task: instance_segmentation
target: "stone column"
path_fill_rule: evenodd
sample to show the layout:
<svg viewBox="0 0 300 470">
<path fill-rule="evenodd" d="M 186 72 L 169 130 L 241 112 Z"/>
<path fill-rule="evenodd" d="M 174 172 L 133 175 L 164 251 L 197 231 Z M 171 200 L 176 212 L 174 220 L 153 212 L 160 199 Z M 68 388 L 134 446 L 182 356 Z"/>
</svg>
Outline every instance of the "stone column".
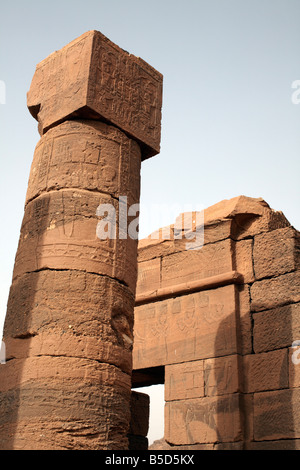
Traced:
<svg viewBox="0 0 300 470">
<path fill-rule="evenodd" d="M 41 138 L 36 148 L 31 169 L 24 214 L 4 329 L 4 340 L 7 352 L 7 363 L 0 366 L 0 449 L 114 449 L 127 449 L 130 414 L 133 328 L 133 317 L 137 270 L 137 240 L 124 235 L 132 218 L 124 216 L 124 206 L 120 211 L 119 202 L 127 199 L 129 206 L 139 202 L 141 161 L 159 153 L 162 94 L 162 76 L 142 60 L 125 52 L 97 31 L 90 31 L 38 64 L 28 95 L 28 106 L 31 113 L 38 121 Z M 111 208 L 116 220 L 116 237 L 103 235 L 101 217 Z M 124 224 L 119 228 L 119 218 Z"/>
</svg>

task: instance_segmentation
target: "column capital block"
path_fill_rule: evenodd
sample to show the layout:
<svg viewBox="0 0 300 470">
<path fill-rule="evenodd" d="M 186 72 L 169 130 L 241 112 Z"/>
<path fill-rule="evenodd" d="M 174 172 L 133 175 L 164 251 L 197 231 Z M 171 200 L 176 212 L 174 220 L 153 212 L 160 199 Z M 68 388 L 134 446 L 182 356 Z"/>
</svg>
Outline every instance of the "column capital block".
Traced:
<svg viewBox="0 0 300 470">
<path fill-rule="evenodd" d="M 146 159 L 155 155 L 160 152 L 161 126 L 162 90 L 163 76 L 143 60 L 125 51 L 112 42 L 101 33 L 93 30 L 89 31 L 54 53 L 38 64 L 27 97 L 27 104 L 32 116 L 39 121 L 39 131 L 42 136 L 50 128 L 67 119 L 90 119 L 101 120 L 116 126 L 140 144 L 142 151 L 142 158 Z"/>
</svg>

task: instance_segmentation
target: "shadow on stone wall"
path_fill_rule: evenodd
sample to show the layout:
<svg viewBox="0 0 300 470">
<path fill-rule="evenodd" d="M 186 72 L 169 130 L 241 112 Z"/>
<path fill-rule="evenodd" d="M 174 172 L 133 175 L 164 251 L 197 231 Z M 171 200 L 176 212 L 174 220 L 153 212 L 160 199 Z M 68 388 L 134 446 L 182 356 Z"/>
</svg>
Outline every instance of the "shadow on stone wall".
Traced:
<svg viewBox="0 0 300 470">
<path fill-rule="evenodd" d="M 215 415 L 216 437 L 215 450 L 274 450 L 278 449 L 291 450 L 297 448 L 295 426 L 299 428 L 295 421 L 299 415 L 299 389 L 295 388 L 293 367 L 291 363 L 291 352 L 290 348 L 295 338 L 296 330 L 292 327 L 295 320 L 295 305 L 282 306 L 271 310 L 250 313 L 248 318 L 235 318 L 235 313 L 220 324 L 216 339 L 216 350 L 219 351 L 221 342 L 224 341 L 224 331 L 228 331 L 228 324 L 232 325 L 237 321 L 237 330 L 232 330 L 232 335 L 237 334 L 237 348 L 238 354 L 216 358 L 215 363 L 220 366 L 215 368 L 214 380 L 216 389 L 211 392 L 217 398 Z M 250 338 L 251 344 L 251 350 L 247 342 Z M 245 328 L 250 328 L 247 333 Z"/>
</svg>

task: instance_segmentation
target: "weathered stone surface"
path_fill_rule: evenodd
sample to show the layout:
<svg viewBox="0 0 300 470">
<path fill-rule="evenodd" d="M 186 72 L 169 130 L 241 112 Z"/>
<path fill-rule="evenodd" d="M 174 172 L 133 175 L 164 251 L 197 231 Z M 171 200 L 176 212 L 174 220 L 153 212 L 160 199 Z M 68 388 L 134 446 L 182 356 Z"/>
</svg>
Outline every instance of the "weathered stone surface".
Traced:
<svg viewBox="0 0 300 470">
<path fill-rule="evenodd" d="M 133 338 L 133 313 L 134 297 L 128 288 L 116 281 L 102 276 L 76 271 L 64 271 L 46 270 L 39 272 L 26 274 L 13 284 L 10 293 L 4 330 L 4 336 L 7 346 L 8 357 L 22 356 L 43 354 L 56 355 L 63 354 L 100 360 L 114 364 L 130 373 L 131 369 L 131 353 Z M 28 343 L 29 351 L 25 353 L 26 349 L 24 342 L 26 337 L 30 339 Z M 15 337 L 15 342 L 9 339 Z"/>
<path fill-rule="evenodd" d="M 124 448 L 127 444 L 126 436 L 130 414 L 129 405 L 129 394 L 130 376 L 121 372 L 118 368 L 107 364 L 100 364 L 90 360 L 74 358 L 54 357 L 36 357 L 23 360 L 12 359 L 5 366 L 5 373 L 1 381 L 0 390 L 1 435 L 0 446 L 1 450 L 12 449 L 16 450 L 63 449 L 107 449 Z"/>
<path fill-rule="evenodd" d="M 214 445 L 214 450 L 229 451 L 237 451 L 244 450 L 244 442 L 241 440 L 240 440 L 236 442 L 232 442 L 216 443 Z"/>
<path fill-rule="evenodd" d="M 237 302 L 239 313 L 239 339 L 240 349 L 242 354 L 250 354 L 252 351 L 252 321 L 250 301 L 250 289 L 248 285 L 243 284 L 236 286 L 237 294 Z"/>
<path fill-rule="evenodd" d="M 134 391 L 132 391 L 131 396 L 131 403 L 130 405 L 131 417 L 128 437 L 129 443 L 128 450 L 148 450 L 148 441 L 147 437 L 149 426 L 150 401 L 148 395 Z"/>
<path fill-rule="evenodd" d="M 137 273 L 136 259 L 137 253 L 137 241 L 130 238 L 120 240 L 118 235 L 119 229 L 119 208 L 117 202 L 111 197 L 88 191 L 68 189 L 70 190 L 54 191 L 40 196 L 27 205 L 21 229 L 19 244 L 14 267 L 13 280 L 27 273 L 44 269 L 77 270 L 109 276 L 117 279 L 125 283 L 135 292 Z M 99 204 L 111 204 L 115 209 L 116 216 L 117 236 L 113 238 L 100 239 L 97 232 L 97 227 L 100 220 L 96 215 Z"/>
<path fill-rule="evenodd" d="M 241 274 L 242 274 L 244 279 L 244 283 L 250 283 L 254 281 L 253 262 L 252 252 L 253 246 L 253 240 L 242 240 L 235 243 L 234 246 L 233 264 L 235 269 Z"/>
<path fill-rule="evenodd" d="M 139 263 L 138 268 L 138 274 L 136 290 L 137 297 L 141 293 L 154 291 L 161 287 L 161 281 L 160 283 L 161 273 L 161 258 L 156 258 L 150 260 Z"/>
<path fill-rule="evenodd" d="M 42 137 L 36 148 L 30 175 L 24 214 L 5 323 L 4 336 L 9 361 L 0 370 L 0 450 L 21 449 L 28 450 L 65 449 L 128 450 L 132 362 L 133 316 L 137 270 L 137 233 L 128 234 L 128 228 L 137 225 L 137 214 L 128 216 L 126 202 L 130 205 L 139 203 L 141 160 L 159 153 L 162 94 L 162 76 L 142 60 L 131 55 L 112 43 L 99 32 L 90 31 L 38 64 L 28 95 L 28 107 L 38 122 Z"/>
<path fill-rule="evenodd" d="M 244 196 L 240 196 L 229 200 L 224 200 L 214 205 L 204 209 L 202 220 L 205 245 L 230 238 L 238 240 L 264 232 L 290 226 L 290 224 L 281 212 L 273 211 L 263 199 L 259 198 L 249 198 Z M 184 237 L 181 239 L 176 237 L 174 230 L 176 226 L 173 224 L 156 231 L 151 234 L 146 238 L 139 241 L 139 261 L 144 261 L 158 257 L 162 257 L 179 252 L 186 251 L 186 245 L 187 241 Z M 193 232 L 200 229 L 198 225 L 192 227 Z M 250 270 L 249 274 L 253 275 L 250 265 Z M 243 253 L 241 253 L 241 260 L 243 257 Z M 185 216 L 190 214 L 184 213 Z"/>
<path fill-rule="evenodd" d="M 131 396 L 131 417 L 129 433 L 132 435 L 146 437 L 148 433 L 149 427 L 150 402 L 148 394 L 132 391 Z"/>
<path fill-rule="evenodd" d="M 178 451 L 188 450 L 192 451 L 205 450 L 213 450 L 214 448 L 214 444 L 197 444 L 193 445 L 177 446 L 171 445 L 164 440 L 164 438 L 160 438 L 162 439 L 156 440 L 149 446 L 149 450 L 153 450 L 156 451 L 160 450 L 169 451 L 173 451 L 180 450 Z"/>
<path fill-rule="evenodd" d="M 291 303 L 295 303 L 300 301 L 300 270 L 294 272 L 282 275 L 272 279 L 267 279 L 255 282 L 251 287 L 251 308 L 253 312 L 271 309 Z"/>
<path fill-rule="evenodd" d="M 169 250 L 165 252 L 166 242 L 144 245 L 142 252 L 145 256 L 148 247 L 151 251 L 156 247 L 157 253 L 157 257 L 142 261 L 139 257 L 139 264 L 137 288 L 137 301 L 148 294 L 154 293 L 158 295 L 158 289 L 174 288 L 185 283 L 195 282 L 204 279 L 208 280 L 213 277 L 228 273 L 235 269 L 237 273 L 241 275 L 244 283 L 253 282 L 254 280 L 252 256 L 252 240 L 242 240 L 235 243 L 228 239 L 218 243 L 205 245 L 201 249 L 192 251 L 186 250 L 179 250 L 175 240 L 172 245 L 175 252 L 171 253 L 171 245 L 169 245 Z M 147 258 L 143 255 L 142 259 Z"/>
<path fill-rule="evenodd" d="M 292 304 L 266 311 L 253 314 L 254 324 L 254 352 L 259 352 L 268 351 L 279 348 L 290 347 L 292 343 L 300 338 L 300 303 Z"/>
<path fill-rule="evenodd" d="M 244 196 L 239 196 L 228 200 L 224 200 L 204 210 L 205 224 L 207 224 L 212 221 L 223 221 L 223 219 L 228 219 L 233 221 L 231 232 L 231 238 L 238 240 L 264 232 L 270 231 L 279 228 L 286 227 L 290 225 L 282 212 L 277 212 L 271 209 L 267 203 L 261 198 L 251 198 Z"/>
<path fill-rule="evenodd" d="M 300 345 L 299 340 L 297 340 L 292 347 L 290 347 L 288 351 L 289 361 L 289 387 L 292 388 L 300 388 Z"/>
<path fill-rule="evenodd" d="M 165 437 L 166 441 L 172 444 L 179 445 L 206 443 L 239 441 L 242 437 L 242 432 L 239 405 L 239 393 L 226 396 L 218 397 L 205 397 L 196 399 L 167 402 L 165 408 L 165 418 L 166 422 Z"/>
<path fill-rule="evenodd" d="M 256 279 L 284 274 L 299 268 L 300 264 L 300 234 L 292 227 L 287 227 L 270 232 L 258 235 L 255 238 L 253 251 L 255 275 Z"/>
<path fill-rule="evenodd" d="M 200 279 L 228 272 L 233 270 L 232 255 L 232 249 L 231 240 L 228 239 L 214 244 L 205 245 L 202 249 L 196 250 L 186 251 L 167 256 L 162 259 L 161 278 L 161 287 L 172 286 L 181 283 Z"/>
<path fill-rule="evenodd" d="M 125 389 L 130 380 L 130 376 L 121 372 L 118 368 L 111 365 L 93 361 L 85 358 L 50 356 L 39 356 L 35 357 L 28 357 L 24 359 L 12 359 L 5 364 L 6 374 L 1 382 L 0 389 L 1 392 L 6 392 L 9 390 L 15 389 L 16 377 L 18 378 L 18 385 L 37 380 L 51 379 L 57 376 L 61 379 L 81 379 L 90 382 L 99 383 L 103 380 L 108 386 L 117 384 Z M 26 367 L 23 366 L 26 362 Z"/>
<path fill-rule="evenodd" d="M 85 358 L 94 360 L 103 363 L 111 364 L 116 366 L 126 373 L 131 374 L 132 367 L 131 346 L 130 338 L 123 335 L 126 339 L 126 343 L 120 333 L 119 335 L 123 340 L 123 344 L 114 344 L 115 337 L 111 332 L 110 328 L 103 328 L 104 332 L 103 337 L 99 336 L 95 337 L 82 335 L 80 336 L 73 333 L 73 325 L 69 325 L 69 331 L 55 329 L 54 332 L 46 328 L 44 332 L 31 336 L 30 332 L 26 335 L 15 338 L 5 338 L 5 342 L 7 355 L 7 360 L 16 359 L 24 359 L 28 357 L 51 356 L 57 356 Z"/>
<path fill-rule="evenodd" d="M 281 350 L 277 350 L 264 353 L 247 355 L 243 357 L 243 374 L 244 378 L 243 389 L 245 393 L 257 392 L 265 390 L 275 390 L 288 387 L 288 349 L 283 349 Z"/>
<path fill-rule="evenodd" d="M 232 356 L 225 356 L 223 357 L 204 360 L 204 384 L 205 396 L 217 396 L 235 393 L 241 391 L 240 382 L 240 377 L 241 359 L 237 354 Z"/>
<path fill-rule="evenodd" d="M 161 301 L 170 298 L 192 294 L 197 292 L 204 291 L 229 285 L 239 285 L 243 279 L 242 275 L 235 271 L 232 271 L 206 278 L 173 285 L 141 293 L 136 296 L 136 306 L 142 305 L 146 303 Z"/>
<path fill-rule="evenodd" d="M 134 343 L 133 357 L 134 369 L 138 369 L 201 359 L 226 355 L 235 354 L 238 350 L 236 317 L 235 313 L 236 305 L 236 294 L 234 285 L 229 285 L 214 290 L 210 290 L 140 306 L 135 308 Z"/>
<path fill-rule="evenodd" d="M 268 441 L 254 442 L 246 443 L 245 451 L 246 450 L 266 450 L 270 451 L 279 450 L 300 450 L 300 439 L 284 439 L 282 440 Z"/>
<path fill-rule="evenodd" d="M 167 401 L 187 399 L 192 398 L 196 398 L 204 396 L 204 384 L 203 361 L 197 361 L 187 362 L 178 364 L 168 365 L 165 368 L 165 400 Z"/>
<path fill-rule="evenodd" d="M 129 443 L 128 450 L 131 451 L 147 451 L 148 449 L 148 440 L 146 437 L 133 435 L 129 434 L 128 437 Z"/>
<path fill-rule="evenodd" d="M 267 440 L 292 439 L 300 438 L 300 388 L 295 389 L 289 389 L 266 392 L 262 392 L 254 394 L 254 439 L 257 441 Z"/>
<path fill-rule="evenodd" d="M 250 441 L 253 441 L 254 437 L 253 436 L 254 431 L 253 416 L 253 406 L 254 394 L 241 394 L 241 408 L 240 406 L 242 420 L 243 422 L 243 437 L 245 445 L 246 447 L 246 443 Z"/>
<path fill-rule="evenodd" d="M 41 139 L 36 147 L 30 173 L 29 182 L 26 199 L 26 203 L 44 192 L 69 188 L 74 189 L 85 189 L 111 195 L 116 198 L 127 196 L 129 205 L 139 202 L 141 153 L 139 145 L 116 128 L 97 121 L 74 120 L 65 122 L 48 131 Z"/>
<path fill-rule="evenodd" d="M 162 98 L 162 75 L 141 59 L 133 56 L 117 46 L 98 31 L 89 31 L 73 41 L 59 51 L 54 53 L 37 65 L 28 96 L 28 106 L 32 114 L 39 122 L 39 129 L 41 134 L 45 133 L 49 128 L 70 117 L 77 118 L 105 120 L 115 125 L 144 145 L 143 158 L 159 154 Z"/>
<path fill-rule="evenodd" d="M 139 240 L 138 249 L 138 258 L 139 262 L 146 261 L 154 258 L 167 256 L 171 254 L 186 251 L 187 247 L 187 243 L 194 240 L 189 240 L 182 235 L 182 239 L 174 237 L 174 225 L 171 225 L 169 229 L 160 230 L 151 234 L 146 238 Z M 228 219 L 220 221 L 212 221 L 204 226 L 203 235 L 204 233 L 204 244 L 214 243 L 229 238 L 231 234 L 232 221 Z"/>
</svg>

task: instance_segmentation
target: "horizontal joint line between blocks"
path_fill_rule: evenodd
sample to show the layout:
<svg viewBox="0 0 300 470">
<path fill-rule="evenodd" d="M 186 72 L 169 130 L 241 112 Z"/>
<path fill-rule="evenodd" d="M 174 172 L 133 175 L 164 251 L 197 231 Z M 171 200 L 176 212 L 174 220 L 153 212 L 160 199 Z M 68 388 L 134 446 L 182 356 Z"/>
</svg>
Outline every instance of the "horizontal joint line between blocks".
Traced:
<svg viewBox="0 0 300 470">
<path fill-rule="evenodd" d="M 51 193 L 66 192 L 72 192 L 76 191 L 77 192 L 81 192 L 92 193 L 92 194 L 101 196 L 102 195 L 111 197 L 113 199 L 118 202 L 119 198 L 118 197 L 113 195 L 108 192 L 101 190 L 95 190 L 97 189 L 91 190 L 93 189 L 79 188 L 74 187 L 70 188 L 64 188 L 52 189 L 44 191 L 37 195 L 27 201 L 25 206 L 27 207 L 29 204 L 35 200 L 40 198 L 46 195 L 50 195 Z"/>
<path fill-rule="evenodd" d="M 136 305 L 140 305 L 152 302 L 154 302 L 177 296 L 184 295 L 204 290 L 206 290 L 231 284 L 239 284 L 243 283 L 243 276 L 236 271 L 231 271 L 226 273 L 198 280 L 180 284 L 169 287 L 163 288 L 158 289 L 152 292 L 147 292 L 136 297 Z"/>
<path fill-rule="evenodd" d="M 117 365 L 112 362 L 110 362 L 85 356 L 76 356 L 64 354 L 36 354 L 36 355 L 25 357 L 12 357 L 7 359 L 6 361 L 7 363 L 11 361 L 17 360 L 18 361 L 22 360 L 25 361 L 28 359 L 37 358 L 59 358 L 74 359 L 90 361 L 102 365 L 100 364 L 111 366 L 125 374 L 131 378 L 131 374 L 130 374 Z M 18 338 L 13 338 L 16 339 L 20 339 Z"/>
<path fill-rule="evenodd" d="M 16 276 L 13 280 L 13 282 L 16 282 L 21 278 L 27 274 L 36 273 L 38 273 L 44 271 L 65 272 L 77 272 L 95 275 L 101 277 L 109 279 L 115 281 L 124 286 L 128 288 L 130 287 L 123 281 L 117 278 L 112 277 L 107 274 L 98 273 L 96 272 L 88 271 L 77 269 L 70 269 L 64 268 L 66 269 L 45 267 L 43 268 L 38 269 L 31 271 L 27 271 L 18 276 Z"/>
</svg>

